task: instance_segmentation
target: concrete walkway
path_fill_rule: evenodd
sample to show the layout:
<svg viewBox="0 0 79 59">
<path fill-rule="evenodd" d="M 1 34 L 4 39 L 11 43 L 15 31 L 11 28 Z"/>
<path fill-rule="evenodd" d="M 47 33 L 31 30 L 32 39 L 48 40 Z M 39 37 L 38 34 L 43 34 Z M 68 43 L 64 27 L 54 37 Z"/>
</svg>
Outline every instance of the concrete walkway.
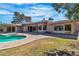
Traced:
<svg viewBox="0 0 79 59">
<path fill-rule="evenodd" d="M 28 43 L 39 39 L 48 38 L 54 38 L 52 36 L 40 35 L 42 34 L 36 35 L 30 34 L 26 33 L 28 34 L 20 33 L 9 33 L 7 34 L 12 34 L 23 35 L 27 37 L 24 39 L 15 41 L 9 42 L 0 43 L 0 50 L 10 48 L 15 47 Z"/>
</svg>

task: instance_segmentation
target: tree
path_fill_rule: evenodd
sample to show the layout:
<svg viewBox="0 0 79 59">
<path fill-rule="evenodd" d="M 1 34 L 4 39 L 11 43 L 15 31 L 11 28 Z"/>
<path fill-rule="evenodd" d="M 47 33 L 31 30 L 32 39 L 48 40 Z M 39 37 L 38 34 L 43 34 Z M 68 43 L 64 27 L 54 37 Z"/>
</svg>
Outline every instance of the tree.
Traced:
<svg viewBox="0 0 79 59">
<path fill-rule="evenodd" d="M 19 23 L 20 21 L 20 13 L 18 12 L 14 12 L 14 14 L 13 21 L 10 23 Z"/>
<path fill-rule="evenodd" d="M 54 9 L 55 10 L 59 13 L 67 12 L 65 14 L 65 16 L 66 18 L 71 19 L 75 19 L 73 20 L 79 19 L 79 4 L 77 3 L 56 3 L 52 4 L 52 6 Z"/>
<path fill-rule="evenodd" d="M 45 19 L 44 17 L 42 21 L 45 21 Z"/>
<path fill-rule="evenodd" d="M 26 16 L 23 14 L 18 13 L 20 12 L 14 12 L 14 14 L 13 21 L 10 23 L 17 23 L 18 24 L 29 21 L 30 22 L 31 21 L 31 17 L 30 16 Z"/>
<path fill-rule="evenodd" d="M 50 17 L 49 18 L 48 20 L 50 21 L 53 21 L 54 19 Z"/>
</svg>

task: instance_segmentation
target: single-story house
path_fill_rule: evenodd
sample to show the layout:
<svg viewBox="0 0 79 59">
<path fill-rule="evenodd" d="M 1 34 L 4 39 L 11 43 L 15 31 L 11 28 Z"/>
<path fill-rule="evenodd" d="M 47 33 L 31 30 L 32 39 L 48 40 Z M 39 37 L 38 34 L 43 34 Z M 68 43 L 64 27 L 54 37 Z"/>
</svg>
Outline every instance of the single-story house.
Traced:
<svg viewBox="0 0 79 59">
<path fill-rule="evenodd" d="M 70 34 L 75 34 L 79 32 L 79 20 L 67 20 L 61 21 L 51 22 L 44 20 L 46 21 L 44 21 L 33 23 L 32 22 L 27 24 L 0 24 L 0 32 L 45 32 L 58 33 L 65 33 L 63 34 L 67 33 Z"/>
</svg>

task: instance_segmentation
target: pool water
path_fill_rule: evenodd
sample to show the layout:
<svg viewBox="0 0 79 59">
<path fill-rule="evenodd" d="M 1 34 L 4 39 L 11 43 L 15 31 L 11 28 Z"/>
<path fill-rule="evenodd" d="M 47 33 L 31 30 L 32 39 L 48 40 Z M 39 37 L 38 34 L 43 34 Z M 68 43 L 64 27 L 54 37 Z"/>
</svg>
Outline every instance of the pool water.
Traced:
<svg viewBox="0 0 79 59">
<path fill-rule="evenodd" d="M 24 39 L 26 36 L 16 35 L 0 35 L 0 42 L 6 42 L 18 40 Z"/>
</svg>

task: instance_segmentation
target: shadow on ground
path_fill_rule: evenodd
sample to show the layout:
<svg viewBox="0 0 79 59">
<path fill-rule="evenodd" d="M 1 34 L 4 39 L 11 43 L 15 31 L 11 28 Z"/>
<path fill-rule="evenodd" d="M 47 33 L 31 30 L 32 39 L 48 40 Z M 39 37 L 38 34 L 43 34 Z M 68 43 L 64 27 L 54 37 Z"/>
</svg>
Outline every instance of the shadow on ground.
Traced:
<svg viewBox="0 0 79 59">
<path fill-rule="evenodd" d="M 47 32 L 43 33 L 39 33 L 35 32 L 37 33 L 32 32 L 28 32 L 28 34 L 35 35 L 41 35 L 50 36 L 63 38 L 70 39 L 77 39 L 77 35 L 75 34 L 67 34 L 55 33 L 51 33 Z"/>
</svg>

